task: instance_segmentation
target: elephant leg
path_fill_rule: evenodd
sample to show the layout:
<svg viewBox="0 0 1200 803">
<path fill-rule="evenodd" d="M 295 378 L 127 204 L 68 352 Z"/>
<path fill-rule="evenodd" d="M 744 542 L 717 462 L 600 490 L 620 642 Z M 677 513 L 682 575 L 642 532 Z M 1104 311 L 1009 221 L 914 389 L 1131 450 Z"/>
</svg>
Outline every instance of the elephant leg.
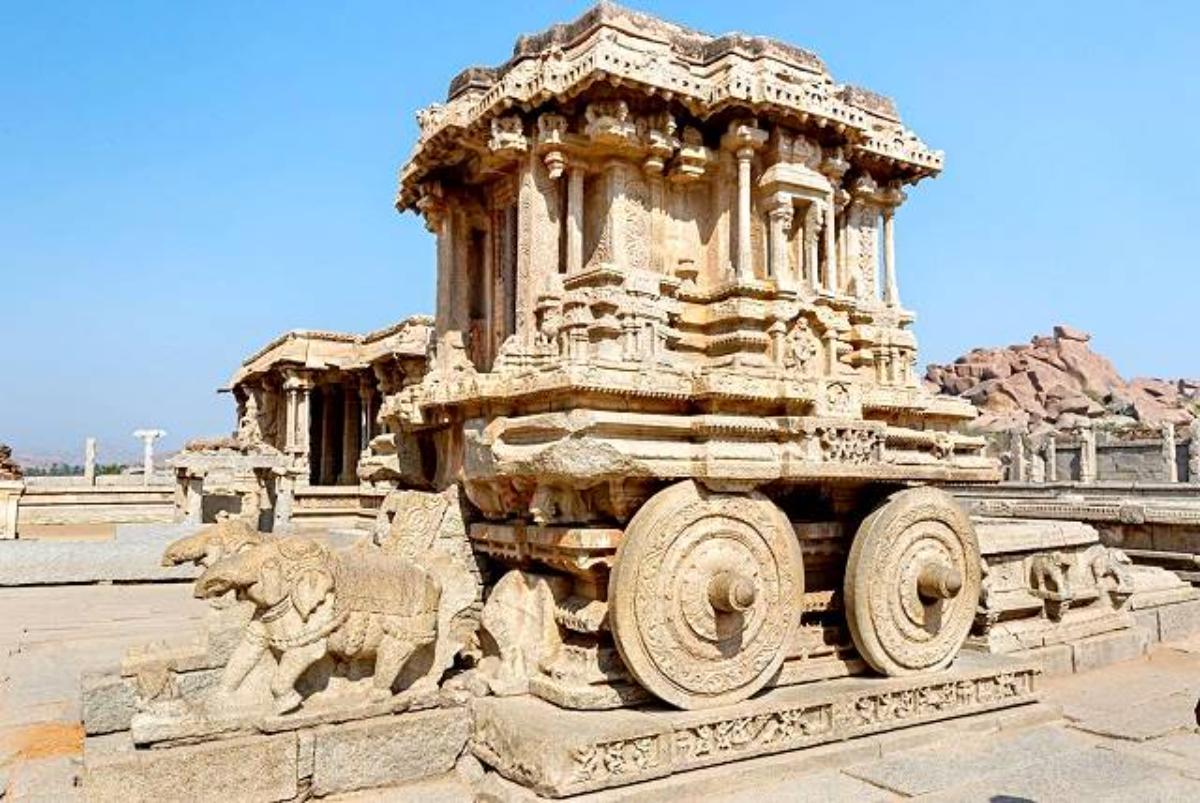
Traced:
<svg viewBox="0 0 1200 803">
<path fill-rule="evenodd" d="M 380 643 L 377 651 L 373 681 L 373 696 L 380 699 L 392 696 L 392 689 L 404 666 L 415 650 L 416 646 L 410 639 L 401 640 L 390 636 L 385 636 Z"/>
<path fill-rule="evenodd" d="M 422 647 L 432 645 L 435 652 L 435 659 L 424 674 L 412 683 L 408 690 L 415 692 L 422 693 L 435 691 L 443 673 L 448 668 L 448 664 L 443 663 L 437 653 L 441 652 L 443 648 L 442 644 L 436 637 L 417 646 Z"/>
<path fill-rule="evenodd" d="M 318 661 L 326 654 L 326 639 L 321 639 L 311 644 L 289 649 L 281 656 L 270 686 L 275 702 L 276 713 L 283 714 L 298 708 L 302 702 L 302 697 L 294 686 L 305 670 Z"/>
<path fill-rule="evenodd" d="M 233 650 L 226 664 L 221 681 L 221 688 L 224 692 L 231 693 L 236 692 L 249 674 L 261 659 L 266 649 L 265 643 L 253 638 L 244 637 Z"/>
</svg>

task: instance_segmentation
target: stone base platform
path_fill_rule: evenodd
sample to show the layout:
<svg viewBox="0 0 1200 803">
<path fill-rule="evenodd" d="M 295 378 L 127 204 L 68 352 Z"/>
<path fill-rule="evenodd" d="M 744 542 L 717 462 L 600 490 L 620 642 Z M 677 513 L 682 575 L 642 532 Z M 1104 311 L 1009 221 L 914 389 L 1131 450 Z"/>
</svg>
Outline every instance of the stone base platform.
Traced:
<svg viewBox="0 0 1200 803">
<path fill-rule="evenodd" d="M 465 748 L 470 732 L 471 714 L 464 706 L 381 717 L 282 733 L 211 740 L 200 744 L 149 749 L 135 748 L 128 731 L 87 738 L 84 748 L 84 797 L 90 801 L 120 801 L 124 803 L 182 801 L 289 801 L 423 781 L 452 771 Z"/>
<path fill-rule="evenodd" d="M 472 746 L 476 756 L 503 776 L 548 797 L 562 797 L 651 780 L 694 769 L 1034 702 L 1039 661 L 964 653 L 949 671 L 904 678 L 849 678 L 775 689 L 737 705 L 704 711 L 682 711 L 657 707 L 601 712 L 566 711 L 533 697 L 487 698 L 476 701 Z"/>
</svg>

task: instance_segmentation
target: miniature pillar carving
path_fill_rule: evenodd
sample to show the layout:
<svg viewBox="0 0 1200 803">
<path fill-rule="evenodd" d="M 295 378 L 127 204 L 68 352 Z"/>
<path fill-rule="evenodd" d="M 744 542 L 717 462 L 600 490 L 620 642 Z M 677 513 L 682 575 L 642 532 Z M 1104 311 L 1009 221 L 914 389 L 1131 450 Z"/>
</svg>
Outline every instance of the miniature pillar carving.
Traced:
<svg viewBox="0 0 1200 803">
<path fill-rule="evenodd" d="M 566 273 L 576 273 L 583 269 L 583 225 L 584 203 L 584 167 L 572 164 L 568 169 L 566 251 Z"/>
<path fill-rule="evenodd" d="M 840 291 L 840 276 L 836 248 L 836 211 L 834 199 L 831 195 L 827 204 L 824 208 L 824 224 L 823 228 L 824 240 L 824 251 L 825 271 L 830 292 L 836 294 Z"/>
<path fill-rule="evenodd" d="M 734 266 L 736 279 L 740 282 L 752 281 L 754 277 L 751 242 L 752 198 L 751 168 L 754 151 L 767 141 L 767 132 L 757 128 L 755 120 L 745 120 L 731 123 L 725 137 L 725 146 L 733 151 L 736 159 L 737 181 L 737 248 Z"/>
<path fill-rule="evenodd" d="M 1164 422 L 1161 427 L 1163 472 L 1164 481 L 1174 483 L 1179 481 L 1177 459 L 1176 435 L 1174 424 L 1170 422 Z"/>
<path fill-rule="evenodd" d="M 894 239 L 894 207 L 886 207 L 883 211 L 884 249 L 885 280 L 884 299 L 888 306 L 896 307 L 900 304 L 896 274 Z"/>
<path fill-rule="evenodd" d="M 739 281 L 750 281 L 753 277 L 751 242 L 751 162 L 753 150 L 747 147 L 738 150 L 736 154 L 738 175 L 738 207 L 737 218 L 738 232 L 736 272 Z"/>
<path fill-rule="evenodd" d="M 1046 482 L 1056 482 L 1058 478 L 1057 463 L 1057 449 L 1055 436 L 1052 434 L 1047 436 L 1044 448 L 1045 453 L 1046 471 Z"/>
</svg>

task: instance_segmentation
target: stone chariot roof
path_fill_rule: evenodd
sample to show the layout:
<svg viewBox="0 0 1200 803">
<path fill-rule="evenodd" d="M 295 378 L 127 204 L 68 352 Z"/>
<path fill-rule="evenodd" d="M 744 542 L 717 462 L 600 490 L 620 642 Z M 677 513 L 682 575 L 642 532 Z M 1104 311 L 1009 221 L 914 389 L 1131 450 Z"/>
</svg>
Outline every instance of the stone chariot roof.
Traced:
<svg viewBox="0 0 1200 803">
<path fill-rule="evenodd" d="M 452 79 L 446 102 L 419 111 L 420 138 L 401 173 L 397 209 L 412 209 L 423 194 L 422 184 L 434 172 L 477 155 L 493 119 L 513 109 L 529 111 L 552 103 L 566 103 L 598 85 L 633 86 L 680 106 L 702 121 L 729 110 L 795 121 L 802 125 L 828 129 L 862 160 L 880 162 L 906 183 L 938 173 L 943 165 L 943 152 L 932 150 L 902 124 L 893 101 L 871 91 L 835 82 L 820 59 L 810 52 L 770 38 L 733 33 L 715 37 L 603 1 L 574 21 L 517 39 L 512 58 L 498 67 L 472 67 Z"/>
</svg>

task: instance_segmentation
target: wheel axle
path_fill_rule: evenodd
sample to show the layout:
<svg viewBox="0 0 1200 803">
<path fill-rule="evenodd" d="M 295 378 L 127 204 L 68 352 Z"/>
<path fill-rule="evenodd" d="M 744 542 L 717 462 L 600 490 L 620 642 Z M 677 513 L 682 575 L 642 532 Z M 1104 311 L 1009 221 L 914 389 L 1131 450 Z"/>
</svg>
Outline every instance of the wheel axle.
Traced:
<svg viewBox="0 0 1200 803">
<path fill-rule="evenodd" d="M 930 562 L 923 567 L 917 579 L 918 594 L 927 601 L 951 599 L 957 596 L 963 587 L 963 579 L 959 571 L 940 562 Z"/>
</svg>

